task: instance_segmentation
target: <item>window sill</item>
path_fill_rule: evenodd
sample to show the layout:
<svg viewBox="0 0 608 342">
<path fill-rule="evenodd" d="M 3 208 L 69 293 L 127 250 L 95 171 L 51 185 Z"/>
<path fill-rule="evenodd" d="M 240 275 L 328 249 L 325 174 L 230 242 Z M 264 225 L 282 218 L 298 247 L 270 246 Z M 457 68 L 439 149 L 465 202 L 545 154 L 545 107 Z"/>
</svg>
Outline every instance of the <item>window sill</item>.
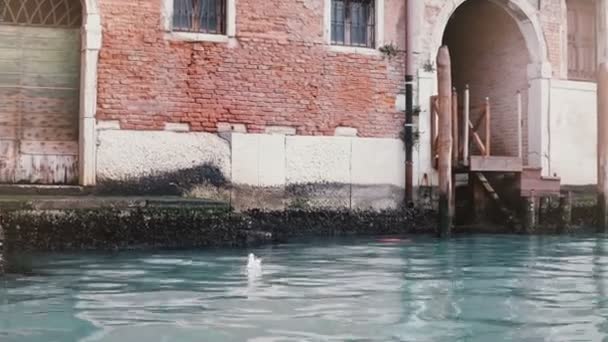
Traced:
<svg viewBox="0 0 608 342">
<path fill-rule="evenodd" d="M 371 48 L 351 46 L 333 45 L 329 45 L 328 47 L 330 51 L 341 53 L 349 53 L 367 55 L 375 56 L 379 56 L 382 54 L 379 50 Z"/>
<path fill-rule="evenodd" d="M 189 32 L 177 32 L 167 32 L 166 37 L 170 40 L 178 41 L 195 42 L 205 42 L 228 43 L 231 39 L 235 39 L 226 35 L 216 34 L 212 34 Z"/>
</svg>

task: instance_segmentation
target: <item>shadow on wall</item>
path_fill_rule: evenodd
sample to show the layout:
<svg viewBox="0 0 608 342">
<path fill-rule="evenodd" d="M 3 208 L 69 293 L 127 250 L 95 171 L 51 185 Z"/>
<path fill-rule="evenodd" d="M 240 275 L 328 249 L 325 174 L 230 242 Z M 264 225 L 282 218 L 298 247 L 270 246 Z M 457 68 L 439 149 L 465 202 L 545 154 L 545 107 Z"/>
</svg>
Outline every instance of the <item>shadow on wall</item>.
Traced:
<svg viewBox="0 0 608 342">
<path fill-rule="evenodd" d="M 202 185 L 210 185 L 214 187 L 221 187 L 227 185 L 228 181 L 218 167 L 209 163 L 204 164 L 185 169 L 182 169 L 169 172 L 161 172 L 152 174 L 148 176 L 129 178 L 120 180 L 108 179 L 100 179 L 95 191 L 98 195 L 120 195 L 145 196 L 149 195 L 156 196 L 183 196 L 188 194 L 196 187 Z"/>
</svg>

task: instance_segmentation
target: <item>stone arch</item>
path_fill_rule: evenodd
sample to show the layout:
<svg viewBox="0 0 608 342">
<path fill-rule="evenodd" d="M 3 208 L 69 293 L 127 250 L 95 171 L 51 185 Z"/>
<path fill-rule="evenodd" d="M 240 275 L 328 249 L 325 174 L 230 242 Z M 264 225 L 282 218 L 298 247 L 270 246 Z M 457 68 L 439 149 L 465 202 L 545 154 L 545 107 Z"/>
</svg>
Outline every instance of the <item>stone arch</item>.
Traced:
<svg viewBox="0 0 608 342">
<path fill-rule="evenodd" d="M 81 0 L 83 13 L 83 18 L 81 32 L 81 62 L 79 128 L 79 184 L 85 186 L 90 186 L 95 185 L 96 179 L 96 121 L 97 89 L 97 69 L 99 52 L 101 47 L 102 30 L 99 9 L 98 0 Z"/>
<path fill-rule="evenodd" d="M 544 174 L 548 168 L 548 128 L 550 79 L 552 75 L 551 65 L 548 60 L 548 50 L 541 23 L 538 14 L 538 10 L 527 0 L 487 0 L 505 10 L 508 15 L 513 18 L 523 37 L 529 54 L 529 63 L 527 69 L 528 88 L 527 119 L 527 138 L 527 151 L 524 151 L 524 161 L 527 165 L 535 167 L 542 167 Z M 448 0 L 441 9 L 436 19 L 430 40 L 429 53 L 429 60 L 434 61 L 437 53 L 443 42 L 445 30 L 451 17 L 458 8 L 468 0 Z"/>
<path fill-rule="evenodd" d="M 515 20 L 525 40 L 530 56 L 530 60 L 532 64 L 543 64 L 547 63 L 548 52 L 541 24 L 534 7 L 526 0 L 486 0 L 496 4 L 505 9 L 510 16 Z M 434 57 L 442 44 L 443 36 L 449 20 L 459 6 L 468 0 L 451 0 L 443 6 L 437 18 L 432 33 L 430 50 Z"/>
</svg>

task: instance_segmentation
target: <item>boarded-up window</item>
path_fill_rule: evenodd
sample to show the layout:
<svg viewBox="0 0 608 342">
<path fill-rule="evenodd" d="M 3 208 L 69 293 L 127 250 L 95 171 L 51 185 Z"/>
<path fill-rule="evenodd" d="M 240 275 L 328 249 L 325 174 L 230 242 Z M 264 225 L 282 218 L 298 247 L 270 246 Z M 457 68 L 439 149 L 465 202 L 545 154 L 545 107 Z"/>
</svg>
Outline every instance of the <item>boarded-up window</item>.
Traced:
<svg viewBox="0 0 608 342">
<path fill-rule="evenodd" d="M 567 0 L 568 26 L 568 79 L 590 81 L 595 79 L 596 63 L 596 32 L 595 9 L 595 0 Z"/>
<path fill-rule="evenodd" d="M 374 0 L 332 0 L 331 19 L 331 44 L 338 45 L 357 46 L 373 48 L 375 44 L 374 37 L 375 27 Z"/>
<path fill-rule="evenodd" d="M 178 31 L 217 34 L 225 34 L 226 21 L 225 0 L 174 0 L 173 25 L 173 30 Z"/>
</svg>

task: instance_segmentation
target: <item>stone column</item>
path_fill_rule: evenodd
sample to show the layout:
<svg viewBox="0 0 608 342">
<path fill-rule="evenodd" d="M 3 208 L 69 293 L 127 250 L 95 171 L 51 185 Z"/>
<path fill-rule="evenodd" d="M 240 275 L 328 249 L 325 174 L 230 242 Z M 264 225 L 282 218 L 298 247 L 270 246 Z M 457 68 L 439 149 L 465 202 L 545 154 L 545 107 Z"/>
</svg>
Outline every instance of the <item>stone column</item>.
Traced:
<svg viewBox="0 0 608 342">
<path fill-rule="evenodd" d="M 530 86 L 528 92 L 528 113 L 527 117 L 528 131 L 528 140 L 527 165 L 534 167 L 542 167 L 543 175 L 549 176 L 549 159 L 550 155 L 549 144 L 549 99 L 551 72 L 551 65 L 548 63 L 536 63 L 528 65 L 528 77 Z"/>
<path fill-rule="evenodd" d="M 101 46 L 101 30 L 100 15 L 97 13 L 89 13 L 85 16 L 81 36 L 82 41 L 81 56 L 80 102 L 79 119 L 79 184 L 85 186 L 91 186 L 96 184 L 96 118 L 97 92 L 97 73 L 98 57 Z"/>
</svg>

